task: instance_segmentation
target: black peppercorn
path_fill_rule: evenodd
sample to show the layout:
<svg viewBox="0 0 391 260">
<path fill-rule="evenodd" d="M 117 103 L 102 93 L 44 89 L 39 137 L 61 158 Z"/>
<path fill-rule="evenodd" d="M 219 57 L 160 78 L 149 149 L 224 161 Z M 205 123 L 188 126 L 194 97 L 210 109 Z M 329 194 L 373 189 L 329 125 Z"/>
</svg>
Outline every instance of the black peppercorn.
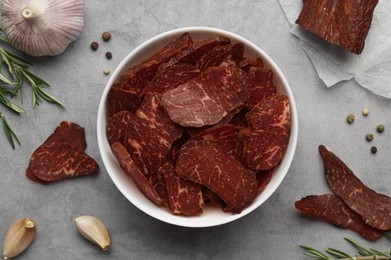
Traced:
<svg viewBox="0 0 391 260">
<path fill-rule="evenodd" d="M 107 42 L 108 41 L 111 39 L 111 33 L 107 32 L 104 32 L 102 35 L 102 39 Z"/>
<path fill-rule="evenodd" d="M 107 59 L 111 59 L 112 57 L 112 53 L 110 52 L 106 52 L 106 54 L 105 54 Z"/>
<path fill-rule="evenodd" d="M 99 46 L 99 44 L 98 43 L 94 41 L 95 42 L 92 42 L 90 46 L 92 50 L 97 50 Z"/>
<path fill-rule="evenodd" d="M 371 148 L 371 153 L 374 154 L 377 152 L 377 147 L 373 146 Z"/>
</svg>

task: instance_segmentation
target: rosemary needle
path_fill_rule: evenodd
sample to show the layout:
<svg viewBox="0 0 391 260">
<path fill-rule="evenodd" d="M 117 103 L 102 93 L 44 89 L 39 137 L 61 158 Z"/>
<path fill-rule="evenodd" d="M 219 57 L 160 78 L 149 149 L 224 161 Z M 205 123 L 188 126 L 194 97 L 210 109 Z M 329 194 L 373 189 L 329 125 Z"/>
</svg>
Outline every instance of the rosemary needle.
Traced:
<svg viewBox="0 0 391 260">
<path fill-rule="evenodd" d="M 46 101 L 57 105 L 64 108 L 63 103 L 55 97 L 47 92 L 44 88 L 51 87 L 46 81 L 29 71 L 29 69 L 32 64 L 20 57 L 7 51 L 0 47 L 0 104 L 1 104 L 10 110 L 18 114 L 24 114 L 28 111 L 14 101 L 13 97 L 19 97 L 19 102 L 17 103 L 23 104 L 22 88 L 26 83 L 31 86 L 32 94 L 32 107 L 34 108 L 43 101 Z M 5 134 L 11 145 L 15 150 L 15 143 L 21 144 L 20 143 L 15 133 L 8 123 L 3 113 L 0 112 L 0 118 L 2 122 Z M 8 43 L 7 39 L 2 35 L 0 33 L 0 43 Z"/>
</svg>

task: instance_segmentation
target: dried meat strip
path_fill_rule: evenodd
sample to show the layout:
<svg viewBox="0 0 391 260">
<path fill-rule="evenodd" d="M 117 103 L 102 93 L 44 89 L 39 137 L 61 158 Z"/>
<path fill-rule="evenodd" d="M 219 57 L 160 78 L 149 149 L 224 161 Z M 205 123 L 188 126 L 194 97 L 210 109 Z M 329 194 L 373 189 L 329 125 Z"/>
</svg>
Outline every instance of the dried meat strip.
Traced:
<svg viewBox="0 0 391 260">
<path fill-rule="evenodd" d="M 248 69 L 247 92 L 246 106 L 250 109 L 267 97 L 274 96 L 277 90 L 273 82 L 273 73 L 271 70 L 258 67 L 252 67 Z"/>
<path fill-rule="evenodd" d="M 203 208 L 204 202 L 202 192 L 202 186 L 196 183 L 180 178 L 177 174 L 173 165 L 169 162 L 162 166 L 159 170 L 163 176 L 167 190 L 167 193 L 169 201 L 169 207 L 170 211 L 174 214 L 192 216 L 201 214 Z"/>
<path fill-rule="evenodd" d="M 123 144 L 127 126 L 134 115 L 130 112 L 125 110 L 119 112 L 115 114 L 111 117 L 109 118 L 108 123 L 106 127 L 106 133 L 109 144 L 111 144 L 115 142 L 119 142 Z"/>
<path fill-rule="evenodd" d="M 189 127 L 201 127 L 205 125 L 212 125 L 217 124 L 220 120 L 226 116 L 232 111 L 240 107 L 244 104 L 246 97 L 245 87 L 246 81 L 245 73 L 240 69 L 228 67 L 213 67 L 205 71 L 201 76 L 164 93 L 162 97 L 161 105 L 166 109 L 171 119 L 179 125 Z"/>
<path fill-rule="evenodd" d="M 213 142 L 202 140 L 200 141 L 190 141 L 182 147 L 175 169 L 179 176 L 183 178 L 200 184 L 205 186 L 217 194 L 227 205 L 228 210 L 235 213 L 239 213 L 245 208 L 250 205 L 257 195 L 256 178 L 255 173 L 247 169 L 233 156 L 228 154 L 219 146 Z"/>
<path fill-rule="evenodd" d="M 250 68 L 255 67 L 259 67 L 264 68 L 264 63 L 262 59 L 258 57 L 254 60 L 250 58 L 243 58 L 241 62 L 239 63 L 239 67 L 243 70 L 247 72 L 248 72 Z"/>
<path fill-rule="evenodd" d="M 270 182 L 272 178 L 274 170 L 273 168 L 265 171 L 261 171 L 257 172 L 256 176 L 257 182 L 257 190 L 258 194 L 261 194 L 266 188 Z"/>
<path fill-rule="evenodd" d="M 30 159 L 30 163 L 26 171 L 26 177 L 33 181 L 43 184 L 47 184 L 54 181 L 81 175 L 91 175 L 97 172 L 99 167 L 95 161 L 84 152 L 87 146 L 85 136 L 84 128 L 75 123 L 67 121 L 62 121 L 52 134 L 48 137 L 42 145 L 35 150 Z"/>
<path fill-rule="evenodd" d="M 282 95 L 270 97 L 259 103 L 251 110 L 247 113 L 246 117 L 249 127 L 241 133 L 241 138 L 243 141 L 243 158 L 242 162 L 249 168 L 257 171 L 260 170 L 267 170 L 273 168 L 282 160 L 288 145 L 290 134 L 290 109 L 288 97 Z"/>
<path fill-rule="evenodd" d="M 162 205 L 162 200 L 159 195 L 147 179 L 134 162 L 131 158 L 129 154 L 120 142 L 116 142 L 111 145 L 112 150 L 120 165 L 127 175 L 131 178 L 134 183 L 143 194 L 152 202 L 157 205 Z"/>
<path fill-rule="evenodd" d="M 125 135 L 125 146 L 129 153 L 132 159 L 142 172 L 148 175 L 155 174 L 160 166 L 164 163 L 174 141 L 182 136 L 183 130 L 177 125 L 172 122 L 160 105 L 160 100 L 158 96 L 153 96 L 144 102 L 141 107 L 137 110 L 136 114 L 128 124 Z"/>
<path fill-rule="evenodd" d="M 321 220 L 328 222 L 337 226 L 350 229 L 356 232 L 366 239 L 373 241 L 379 239 L 384 233 L 384 231 L 379 230 L 371 226 L 366 224 L 360 216 L 349 208 L 340 198 L 334 195 L 330 194 L 326 194 L 322 195 L 313 195 L 307 196 L 298 201 L 295 202 L 295 207 L 302 212 L 306 214 Z"/>
<path fill-rule="evenodd" d="M 94 174 L 98 171 L 99 167 L 95 160 L 89 156 L 83 151 L 77 150 L 71 145 L 67 143 L 59 143 L 51 142 L 49 143 L 45 143 L 35 150 L 31 157 L 29 167 L 32 173 L 38 178 L 45 181 L 51 182 L 78 176 L 86 176 Z"/>
<path fill-rule="evenodd" d="M 319 151 L 323 160 L 326 177 L 329 185 L 335 194 L 344 201 L 347 206 L 361 216 L 365 223 L 380 230 L 391 230 L 391 198 L 383 194 L 378 193 L 364 185 L 354 174 L 342 160 L 338 158 L 335 154 L 328 150 L 324 145 L 319 145 Z"/>
<path fill-rule="evenodd" d="M 304 0 L 302 10 L 296 22 L 304 28 L 329 42 L 342 47 L 356 54 L 360 54 L 364 47 L 366 37 L 370 28 L 374 10 L 379 0 Z"/>
<path fill-rule="evenodd" d="M 197 66 L 201 71 L 205 71 L 207 68 L 212 67 L 218 66 L 223 62 L 229 57 L 232 60 L 237 64 L 240 64 L 240 62 L 243 58 L 244 52 L 244 44 L 242 43 L 238 43 L 231 45 L 227 45 L 221 46 L 211 50 L 204 55 L 199 61 L 197 64 Z"/>
<path fill-rule="evenodd" d="M 156 53 L 150 58 L 139 64 L 135 65 L 124 72 L 116 82 L 114 83 L 109 91 L 107 100 L 109 117 L 118 112 L 123 110 L 127 110 L 132 113 L 134 113 L 142 102 L 142 91 L 149 81 L 153 79 L 160 65 L 168 61 L 183 51 L 191 48 L 193 42 L 189 34 L 185 33 L 178 38 L 166 45 L 163 49 Z"/>
</svg>

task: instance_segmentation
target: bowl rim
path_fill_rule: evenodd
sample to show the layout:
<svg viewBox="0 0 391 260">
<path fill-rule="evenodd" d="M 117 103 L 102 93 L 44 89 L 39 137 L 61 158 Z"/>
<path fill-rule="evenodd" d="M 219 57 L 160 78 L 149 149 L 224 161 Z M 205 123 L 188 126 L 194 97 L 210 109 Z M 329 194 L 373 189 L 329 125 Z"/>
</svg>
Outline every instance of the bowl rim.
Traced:
<svg viewBox="0 0 391 260">
<path fill-rule="evenodd" d="M 98 145 L 101 157 L 107 172 L 118 190 L 135 206 L 140 210 L 152 217 L 161 221 L 178 226 L 198 228 L 217 226 L 231 222 L 243 217 L 252 212 L 264 203 L 278 188 L 287 174 L 293 160 L 296 150 L 298 134 L 298 119 L 295 101 L 289 84 L 282 72 L 275 62 L 259 47 L 250 41 L 234 33 L 221 29 L 210 27 L 185 27 L 167 31 L 157 35 L 144 42 L 131 51 L 120 63 L 112 74 L 105 87 L 100 100 L 97 117 L 97 135 Z M 145 48 L 156 42 L 160 42 L 163 39 L 173 39 L 186 32 L 191 33 L 210 33 L 225 36 L 232 40 L 242 42 L 247 46 L 259 53 L 268 68 L 272 69 L 274 74 L 274 79 L 278 78 L 285 95 L 289 98 L 291 113 L 291 132 L 288 147 L 282 161 L 278 167 L 278 174 L 274 173 L 272 179 L 274 185 L 268 184 L 264 192 L 258 196 L 254 202 L 238 214 L 223 213 L 225 217 L 218 220 L 213 218 L 202 221 L 203 215 L 192 217 L 180 216 L 169 213 L 171 217 L 166 217 L 161 214 L 156 214 L 152 212 L 144 205 L 145 201 L 139 201 L 132 198 L 129 192 L 129 188 L 124 185 L 113 168 L 112 161 L 114 156 L 111 151 L 107 140 L 106 131 L 106 124 L 107 120 L 106 111 L 107 96 L 110 89 L 115 80 L 122 74 L 124 70 L 130 67 L 132 58 Z M 164 209 L 153 204 L 159 211 Z"/>
</svg>

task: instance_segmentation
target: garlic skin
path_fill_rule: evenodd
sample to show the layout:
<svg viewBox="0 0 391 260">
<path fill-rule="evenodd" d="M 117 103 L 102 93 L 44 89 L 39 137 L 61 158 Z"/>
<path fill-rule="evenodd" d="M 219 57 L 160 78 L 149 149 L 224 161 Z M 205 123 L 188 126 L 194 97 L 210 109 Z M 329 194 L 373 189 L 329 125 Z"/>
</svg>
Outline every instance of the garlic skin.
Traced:
<svg viewBox="0 0 391 260">
<path fill-rule="evenodd" d="M 35 221 L 30 218 L 22 218 L 15 221 L 10 227 L 4 238 L 3 243 L 3 259 L 9 259 L 18 255 L 24 251 L 33 241 L 35 237 L 36 233 Z"/>
<path fill-rule="evenodd" d="M 83 0 L 3 0 L 1 6 L 1 27 L 12 46 L 32 56 L 54 56 L 62 53 L 71 42 L 78 38 L 82 31 L 84 26 L 84 4 Z"/>
<path fill-rule="evenodd" d="M 107 229 L 103 222 L 96 218 L 97 217 L 90 216 L 84 215 L 86 216 L 81 216 L 75 219 L 76 226 L 78 230 L 81 234 L 83 236 L 88 240 L 97 245 L 104 251 L 107 251 L 110 246 L 111 240 L 110 242 L 110 237 Z"/>
</svg>

